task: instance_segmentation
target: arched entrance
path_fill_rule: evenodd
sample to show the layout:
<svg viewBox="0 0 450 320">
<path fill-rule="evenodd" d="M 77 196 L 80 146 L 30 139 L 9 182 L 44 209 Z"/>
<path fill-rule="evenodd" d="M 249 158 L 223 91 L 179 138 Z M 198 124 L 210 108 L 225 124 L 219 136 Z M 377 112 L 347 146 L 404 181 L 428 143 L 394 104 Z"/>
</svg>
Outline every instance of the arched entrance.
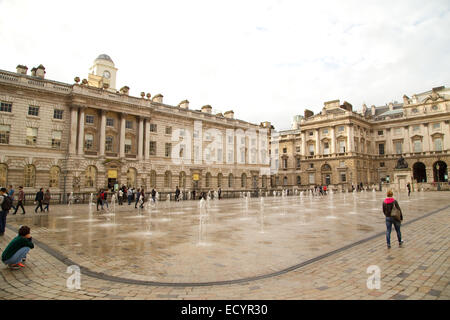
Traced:
<svg viewBox="0 0 450 320">
<path fill-rule="evenodd" d="M 413 166 L 413 178 L 418 182 L 416 183 L 427 182 L 426 169 L 425 164 L 421 162 L 416 162 Z"/>
<path fill-rule="evenodd" d="M 447 164 L 443 161 L 436 161 L 433 166 L 433 170 L 434 182 L 448 182 L 448 177 Z"/>
<path fill-rule="evenodd" d="M 322 184 L 325 185 L 330 185 L 331 183 L 331 178 L 332 170 L 329 164 L 325 164 L 321 167 L 322 179 Z"/>
</svg>

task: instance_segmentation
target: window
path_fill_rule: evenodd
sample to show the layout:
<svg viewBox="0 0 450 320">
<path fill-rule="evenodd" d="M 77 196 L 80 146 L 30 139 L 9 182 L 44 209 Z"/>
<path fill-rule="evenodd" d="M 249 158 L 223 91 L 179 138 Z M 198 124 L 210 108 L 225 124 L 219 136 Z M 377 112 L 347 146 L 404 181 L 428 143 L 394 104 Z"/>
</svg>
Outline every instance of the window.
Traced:
<svg viewBox="0 0 450 320">
<path fill-rule="evenodd" d="M 113 152 L 113 137 L 111 136 L 107 136 L 105 142 L 105 151 L 109 152 Z"/>
<path fill-rule="evenodd" d="M 156 155 L 156 141 L 150 141 L 150 155 L 154 155 L 152 156 Z"/>
<path fill-rule="evenodd" d="M 127 138 L 125 140 L 125 154 L 127 154 L 131 153 L 132 147 L 132 143 L 131 139 Z"/>
<path fill-rule="evenodd" d="M 1 102 L 0 105 L 0 111 L 3 112 L 12 112 L 12 103 Z"/>
<path fill-rule="evenodd" d="M 330 143 L 326 142 L 324 144 L 324 154 L 328 155 L 330 153 L 329 144 Z"/>
<path fill-rule="evenodd" d="M 401 133 L 401 128 L 394 128 L 394 135 L 400 135 Z"/>
<path fill-rule="evenodd" d="M 0 186 L 6 186 L 7 184 L 7 168 L 6 164 L 0 164 Z"/>
<path fill-rule="evenodd" d="M 283 160 L 283 168 L 286 169 L 288 168 L 288 161 L 285 157 Z"/>
<path fill-rule="evenodd" d="M 205 187 L 208 188 L 211 186 L 211 175 L 209 172 L 206 174 L 205 181 Z"/>
<path fill-rule="evenodd" d="M 283 148 L 283 153 L 287 153 L 287 148 Z"/>
<path fill-rule="evenodd" d="M 384 132 L 383 130 L 379 130 L 378 133 L 379 136 L 381 136 L 385 133 Z"/>
<path fill-rule="evenodd" d="M 432 128 L 434 130 L 439 130 L 440 128 L 440 123 L 433 123 Z"/>
<path fill-rule="evenodd" d="M 296 179 L 297 181 L 297 185 L 301 185 L 301 177 L 299 176 L 298 175 Z"/>
<path fill-rule="evenodd" d="M 27 145 L 35 146 L 37 141 L 37 135 L 38 129 L 36 128 L 30 128 L 28 127 L 27 129 L 26 144 Z"/>
<path fill-rule="evenodd" d="M 165 146 L 165 157 L 171 157 L 172 144 L 170 143 L 166 143 Z"/>
<path fill-rule="evenodd" d="M 58 119 L 62 120 L 63 118 L 63 110 L 58 109 L 54 109 L 54 113 L 53 117 L 54 119 Z"/>
<path fill-rule="evenodd" d="M 94 124 L 94 115 L 86 115 L 85 120 L 86 124 Z M 113 121 L 112 124 L 109 126 L 113 126 Z M 110 120 L 112 120 L 111 118 Z"/>
<path fill-rule="evenodd" d="M 165 134 L 172 134 L 172 127 L 170 126 L 166 126 L 165 130 Z"/>
<path fill-rule="evenodd" d="M 341 182 L 346 182 L 346 174 L 345 173 L 341 173 L 340 175 L 341 179 Z"/>
<path fill-rule="evenodd" d="M 339 152 L 341 153 L 345 153 L 346 145 L 345 141 L 341 141 L 343 140 L 339 141 Z"/>
<path fill-rule="evenodd" d="M 345 161 L 340 161 L 340 167 L 345 167 Z"/>
<path fill-rule="evenodd" d="M 397 141 L 396 143 L 395 141 L 395 148 L 396 154 L 402 154 L 402 143 L 401 141 Z"/>
<path fill-rule="evenodd" d="M 0 144 L 9 144 L 10 130 L 10 125 L 0 125 Z"/>
<path fill-rule="evenodd" d="M 93 166 L 89 166 L 86 168 L 85 175 L 85 187 L 91 188 L 96 186 L 96 168 Z"/>
<path fill-rule="evenodd" d="M 220 188 L 222 185 L 222 181 L 223 177 L 222 173 L 219 173 L 217 176 L 217 186 Z"/>
<path fill-rule="evenodd" d="M 437 105 L 433 105 L 431 109 L 434 111 L 437 111 L 438 110 L 438 106 Z"/>
<path fill-rule="evenodd" d="M 442 140 L 441 138 L 438 138 L 434 139 L 435 152 L 436 151 L 442 151 Z"/>
<path fill-rule="evenodd" d="M 384 155 L 384 143 L 382 143 L 378 145 L 379 149 L 379 155 Z"/>
<path fill-rule="evenodd" d="M 310 131 L 309 134 L 309 136 L 313 136 L 314 132 L 313 134 L 313 131 Z"/>
<path fill-rule="evenodd" d="M 171 173 L 170 171 L 166 171 L 165 173 L 164 180 L 164 187 L 166 188 L 170 188 L 171 186 Z"/>
<path fill-rule="evenodd" d="M 24 187 L 34 187 L 35 183 L 35 167 L 32 165 L 26 165 L 24 169 Z"/>
<path fill-rule="evenodd" d="M 106 121 L 106 126 L 110 127 L 114 127 L 114 119 L 112 118 L 107 118 Z"/>
<path fill-rule="evenodd" d="M 339 126 L 338 128 L 338 132 L 344 132 L 345 131 L 345 127 L 343 126 Z"/>
<path fill-rule="evenodd" d="M 310 163 L 309 168 L 312 169 L 314 168 L 314 164 L 312 163 Z"/>
<path fill-rule="evenodd" d="M 415 125 L 414 127 L 413 125 L 413 131 L 415 132 L 420 131 L 420 126 L 419 125 Z"/>
<path fill-rule="evenodd" d="M 314 173 L 310 173 L 309 176 L 309 184 L 315 184 L 315 175 Z"/>
<path fill-rule="evenodd" d="M 329 132 L 327 128 L 325 129 L 323 129 L 322 133 L 325 135 L 329 133 L 327 132 Z"/>
<path fill-rule="evenodd" d="M 127 171 L 127 186 L 130 187 L 135 187 L 136 185 L 136 180 L 137 174 L 136 169 L 132 168 L 129 168 Z"/>
<path fill-rule="evenodd" d="M 125 125 L 126 129 L 133 129 L 133 121 L 131 120 L 126 120 Z"/>
<path fill-rule="evenodd" d="M 415 109 L 412 109 L 412 113 L 415 113 L 413 114 L 418 113 L 418 109 L 417 108 L 413 108 Z"/>
<path fill-rule="evenodd" d="M 233 144 L 234 140 L 233 142 L 234 138 L 233 136 L 228 136 L 228 144 Z"/>
<path fill-rule="evenodd" d="M 28 115 L 33 116 L 38 116 L 39 114 L 39 107 L 37 106 L 29 106 L 28 113 Z"/>
<path fill-rule="evenodd" d="M 223 161 L 223 157 L 222 153 L 223 153 L 221 148 L 218 148 L 217 151 L 217 160 L 218 162 L 222 162 Z M 254 154 L 252 157 L 253 162 L 257 162 L 255 161 L 256 159 L 254 158 Z"/>
<path fill-rule="evenodd" d="M 413 142 L 413 146 L 414 152 L 422 152 L 422 142 L 420 140 L 416 140 Z"/>
<path fill-rule="evenodd" d="M 233 176 L 234 175 L 230 174 L 228 176 L 228 187 L 231 188 L 233 187 Z"/>
<path fill-rule="evenodd" d="M 380 167 L 385 167 L 385 162 L 381 162 L 379 163 Z"/>
<path fill-rule="evenodd" d="M 62 133 L 62 131 L 52 131 L 52 136 L 51 147 L 54 149 L 60 149 L 61 145 Z"/>
<path fill-rule="evenodd" d="M 50 176 L 49 187 L 59 187 L 59 186 L 60 168 L 56 166 L 52 166 L 50 170 Z"/>
<path fill-rule="evenodd" d="M 296 168 L 298 168 L 299 170 L 301 162 L 300 158 L 297 158 L 296 161 Z"/>
<path fill-rule="evenodd" d="M 247 183 L 246 179 L 247 181 L 247 177 L 245 173 L 244 172 L 241 176 L 241 188 L 246 188 Z"/>
<path fill-rule="evenodd" d="M 157 131 L 157 124 L 155 124 L 151 123 L 150 126 L 150 132 L 152 132 L 156 133 Z"/>
<path fill-rule="evenodd" d="M 311 156 L 314 155 L 314 145 L 310 144 L 309 147 L 309 153 Z"/>
<path fill-rule="evenodd" d="M 156 187 L 156 171 L 152 170 L 150 174 L 150 186 L 152 187 Z"/>
<path fill-rule="evenodd" d="M 299 146 L 296 147 L 296 152 L 299 153 L 301 152 L 301 147 Z"/>
<path fill-rule="evenodd" d="M 288 184 L 288 178 L 285 176 L 283 179 L 283 186 L 287 186 Z"/>
</svg>

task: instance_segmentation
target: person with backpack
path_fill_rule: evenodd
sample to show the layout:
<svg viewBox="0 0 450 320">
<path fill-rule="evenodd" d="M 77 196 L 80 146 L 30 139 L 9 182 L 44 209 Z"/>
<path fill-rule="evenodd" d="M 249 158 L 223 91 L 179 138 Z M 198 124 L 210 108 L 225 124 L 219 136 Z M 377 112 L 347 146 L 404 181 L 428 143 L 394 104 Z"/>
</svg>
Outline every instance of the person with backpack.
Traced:
<svg viewBox="0 0 450 320">
<path fill-rule="evenodd" d="M 388 190 L 387 194 L 387 198 L 383 202 L 383 212 L 386 218 L 385 219 L 387 229 L 386 234 L 387 248 L 391 249 L 390 236 L 392 228 L 392 224 L 394 225 L 400 247 L 403 243 L 400 227 L 401 229 L 401 222 L 403 218 L 402 212 L 398 203 L 393 197 L 393 193 L 392 190 Z"/>
<path fill-rule="evenodd" d="M 37 205 L 35 209 L 35 213 L 37 213 L 37 209 L 40 208 L 42 213 L 44 211 L 42 206 L 44 198 L 44 195 L 43 188 L 39 188 L 41 189 L 36 193 L 35 202 L 36 203 L 37 201 Z"/>
<path fill-rule="evenodd" d="M 6 218 L 9 212 L 9 211 L 12 207 L 12 199 L 8 196 L 6 188 L 2 187 L 0 190 L 0 236 L 3 236 L 5 231 L 6 223 Z"/>
<path fill-rule="evenodd" d="M 26 256 L 30 249 L 34 249 L 34 246 L 30 232 L 30 228 L 27 226 L 21 226 L 16 237 L 11 241 L 5 249 L 2 254 L 2 262 L 10 268 L 13 269 L 17 269 L 25 267 L 24 263 L 26 260 Z"/>
<path fill-rule="evenodd" d="M 13 214 L 14 216 L 17 212 L 19 207 L 21 207 L 23 212 L 21 213 L 24 214 L 25 214 L 25 210 L 23 204 L 23 203 L 25 200 L 25 196 L 22 185 L 21 187 L 20 185 L 19 187 L 18 202 L 14 212 Z"/>
</svg>

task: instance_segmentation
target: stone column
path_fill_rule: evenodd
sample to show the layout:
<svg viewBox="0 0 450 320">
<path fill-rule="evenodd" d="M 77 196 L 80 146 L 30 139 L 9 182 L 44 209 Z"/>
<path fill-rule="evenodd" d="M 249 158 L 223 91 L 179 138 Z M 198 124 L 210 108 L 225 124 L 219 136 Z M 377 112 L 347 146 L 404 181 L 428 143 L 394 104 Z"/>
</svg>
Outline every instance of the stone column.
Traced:
<svg viewBox="0 0 450 320">
<path fill-rule="evenodd" d="M 80 108 L 79 122 L 78 129 L 79 129 L 78 138 L 78 155 L 83 155 L 84 153 L 84 132 L 85 112 L 85 108 L 83 107 Z"/>
<path fill-rule="evenodd" d="M 125 156 L 125 129 L 126 131 L 125 125 L 127 113 L 121 113 L 121 116 L 120 121 L 121 119 L 120 128 L 120 133 L 119 156 L 120 158 L 124 158 Z"/>
<path fill-rule="evenodd" d="M 101 117 L 100 131 L 100 135 L 99 148 L 100 148 L 99 152 L 100 156 L 104 156 L 105 154 L 105 148 L 106 130 L 106 110 L 102 110 L 100 111 Z"/>
<path fill-rule="evenodd" d="M 138 149 L 138 159 L 141 160 L 142 160 L 143 156 L 143 152 L 144 134 L 143 130 L 144 128 L 144 118 L 140 117 L 139 120 L 139 124 Z"/>
<path fill-rule="evenodd" d="M 336 152 L 336 142 L 335 127 L 331 127 L 331 147 L 330 145 L 331 149 L 331 154 L 335 154 Z"/>
<path fill-rule="evenodd" d="M 321 154 L 320 145 L 320 134 L 319 129 L 316 129 L 315 132 L 316 146 L 315 155 L 317 155 Z"/>
<path fill-rule="evenodd" d="M 144 156 L 145 160 L 148 160 L 150 155 L 150 144 L 149 146 L 150 140 L 150 120 L 151 119 L 147 118 L 145 120 L 145 137 L 144 152 Z"/>
<path fill-rule="evenodd" d="M 70 135 L 69 150 L 70 154 L 76 154 L 77 150 L 76 148 L 77 140 L 78 117 L 78 107 L 71 106 L 71 118 Z"/>
<path fill-rule="evenodd" d="M 301 154 L 302 156 L 306 156 L 307 155 L 306 144 L 306 134 L 303 130 L 301 133 L 302 146 L 301 147 Z"/>
</svg>

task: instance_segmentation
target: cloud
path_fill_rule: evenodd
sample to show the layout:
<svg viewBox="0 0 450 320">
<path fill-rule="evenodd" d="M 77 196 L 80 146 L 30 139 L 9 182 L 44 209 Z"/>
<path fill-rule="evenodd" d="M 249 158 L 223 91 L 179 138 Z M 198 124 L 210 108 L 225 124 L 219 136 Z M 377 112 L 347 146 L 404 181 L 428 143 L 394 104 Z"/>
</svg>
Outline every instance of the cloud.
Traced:
<svg viewBox="0 0 450 320">
<path fill-rule="evenodd" d="M 256 123 L 269 120 L 279 129 L 288 128 L 294 114 L 302 114 L 305 107 L 320 112 L 324 101 L 339 99 L 348 101 L 358 108 L 364 103 L 378 105 L 426 90 L 439 85 L 449 85 L 449 69 L 450 29 L 450 3 L 446 1 L 314 1 L 228 1 L 224 2 L 202 1 L 79 1 L 75 2 L 14 0 L 2 0 L 0 4 L 0 12 L 4 13 L 0 22 L 0 42 L 3 46 L 0 69 L 13 70 L 18 63 L 32 67 L 44 63 L 48 78 L 71 83 L 76 75 L 85 78 L 94 59 L 102 52 L 110 55 L 118 68 L 118 87 L 128 85 L 136 97 L 141 91 L 163 94 L 166 103 L 177 105 L 181 100 L 188 99 L 194 109 L 209 104 L 222 111 L 233 109 L 237 118 Z"/>
</svg>

